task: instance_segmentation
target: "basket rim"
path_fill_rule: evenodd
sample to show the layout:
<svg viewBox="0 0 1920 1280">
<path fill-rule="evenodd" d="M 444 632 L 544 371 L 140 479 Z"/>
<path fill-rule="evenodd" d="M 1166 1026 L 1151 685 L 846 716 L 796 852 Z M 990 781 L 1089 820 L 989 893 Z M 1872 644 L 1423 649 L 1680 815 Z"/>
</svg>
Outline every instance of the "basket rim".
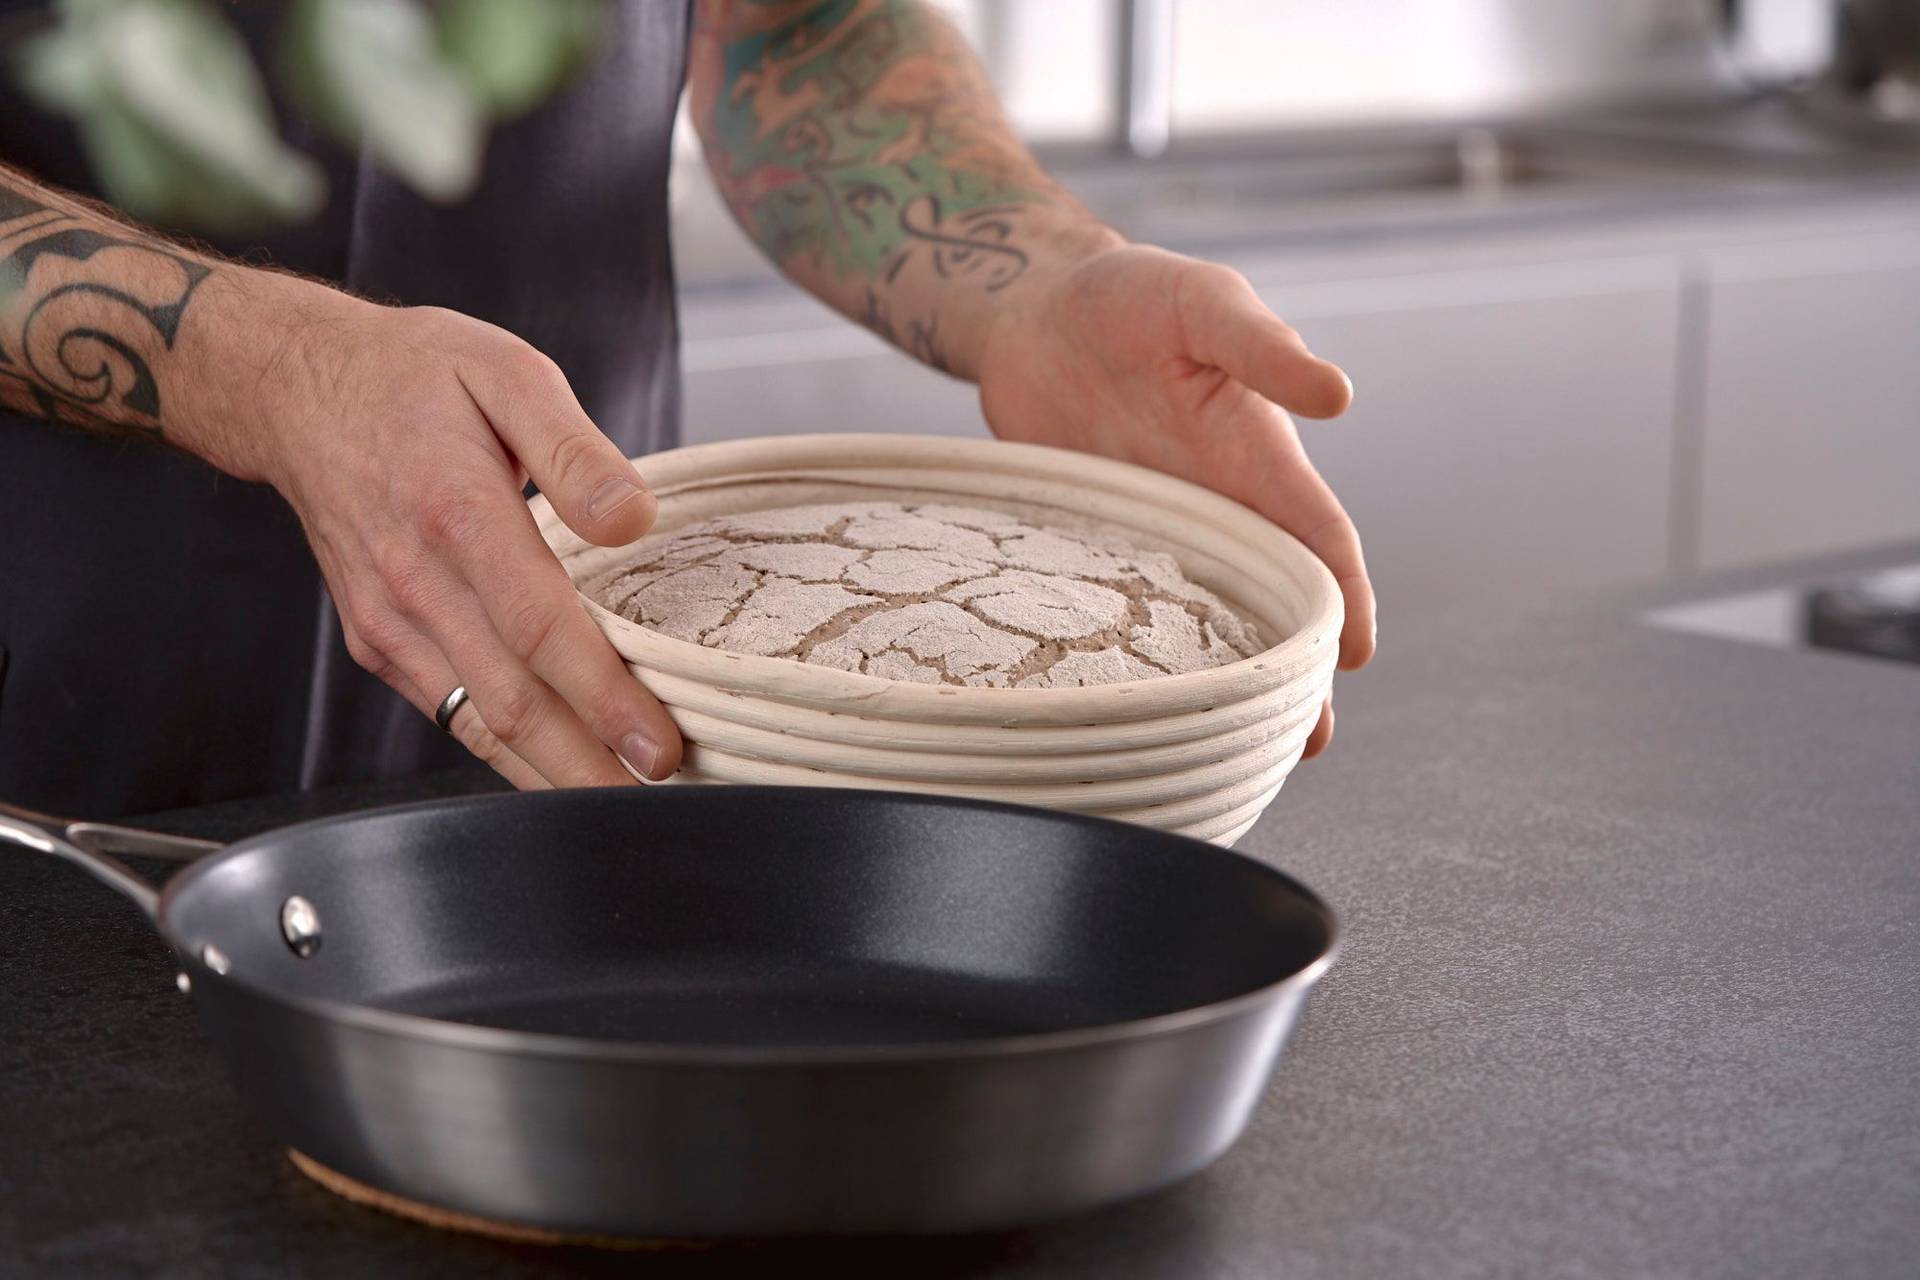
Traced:
<svg viewBox="0 0 1920 1280">
<path fill-rule="evenodd" d="M 744 694 L 826 710 L 892 719 L 961 720 L 977 723 L 1065 723 L 1147 719 L 1251 696 L 1331 665 L 1344 613 L 1338 584 L 1325 564 L 1294 536 L 1230 498 L 1181 479 L 1126 462 L 1049 446 L 974 438 L 847 433 L 762 437 L 681 447 L 635 458 L 633 463 L 663 504 L 677 492 L 780 479 L 828 479 L 807 473 L 809 468 L 840 472 L 962 469 L 1058 484 L 1071 477 L 1071 488 L 1156 507 L 1163 512 L 1199 518 L 1268 558 L 1301 589 L 1305 616 L 1290 635 L 1257 654 L 1205 670 L 1075 688 L 1003 688 L 918 684 L 775 657 L 728 652 L 663 635 L 605 609 L 573 584 L 587 612 L 627 661 Z M 532 513 L 548 545 L 562 558 L 595 548 L 566 528 L 543 493 L 529 500 Z M 1086 511 L 1087 519 L 1124 523 Z"/>
</svg>

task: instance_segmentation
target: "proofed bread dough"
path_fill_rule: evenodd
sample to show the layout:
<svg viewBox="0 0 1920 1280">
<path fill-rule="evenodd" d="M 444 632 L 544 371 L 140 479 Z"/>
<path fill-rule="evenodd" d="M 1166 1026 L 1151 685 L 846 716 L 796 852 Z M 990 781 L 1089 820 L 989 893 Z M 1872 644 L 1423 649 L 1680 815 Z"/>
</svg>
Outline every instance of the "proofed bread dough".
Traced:
<svg viewBox="0 0 1920 1280">
<path fill-rule="evenodd" d="M 1253 627 L 1183 573 L 1172 555 L 1138 549 L 1118 538 L 1034 525 L 1002 512 L 941 504 L 847 503 L 802 506 L 721 517 L 640 540 L 619 566 L 585 585 L 589 596 L 612 612 L 670 637 L 727 651 L 781 658 L 918 683 L 1020 688 L 1079 687 L 1200 670 L 1250 657 L 1264 647 Z"/>
</svg>

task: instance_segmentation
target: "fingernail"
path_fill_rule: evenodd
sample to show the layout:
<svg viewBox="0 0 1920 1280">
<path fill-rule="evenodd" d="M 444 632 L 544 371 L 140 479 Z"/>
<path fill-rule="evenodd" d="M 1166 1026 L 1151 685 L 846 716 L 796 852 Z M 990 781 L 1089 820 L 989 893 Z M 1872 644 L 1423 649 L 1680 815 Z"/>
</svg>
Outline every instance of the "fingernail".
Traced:
<svg viewBox="0 0 1920 1280">
<path fill-rule="evenodd" d="M 644 778 L 657 781 L 655 770 L 659 760 L 660 750 L 658 746 L 639 733 L 628 734 L 621 742 L 620 754 L 627 763 Z"/>
<path fill-rule="evenodd" d="M 642 490 L 636 482 L 626 477 L 614 477 L 602 482 L 593 492 L 588 501 L 588 517 L 597 521 L 607 516 L 624 504 L 639 496 Z"/>
</svg>

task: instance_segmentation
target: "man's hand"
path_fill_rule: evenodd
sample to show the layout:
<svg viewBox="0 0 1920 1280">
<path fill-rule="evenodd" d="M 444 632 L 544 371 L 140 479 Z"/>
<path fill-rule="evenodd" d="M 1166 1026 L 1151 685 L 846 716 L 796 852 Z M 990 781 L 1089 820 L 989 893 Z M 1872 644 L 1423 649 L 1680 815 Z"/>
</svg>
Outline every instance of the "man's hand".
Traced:
<svg viewBox="0 0 1920 1280">
<path fill-rule="evenodd" d="M 982 404 L 991 427 L 1001 438 L 1079 449 L 1150 467 L 1193 481 L 1237 500 L 1294 534 L 1329 566 L 1340 583 L 1347 609 L 1339 665 L 1348 671 L 1367 663 L 1374 651 L 1375 603 L 1354 525 L 1307 457 L 1288 411 L 1317 419 L 1337 416 L 1351 402 L 1351 386 L 1339 368 L 1312 355 L 1297 334 L 1270 312 L 1243 279 L 1229 269 L 1146 247 L 1122 246 L 1099 252 L 1069 268 L 1023 280 L 988 331 L 979 372 Z M 1311 758 L 1328 744 L 1335 724 L 1330 701 L 1304 751 Z"/>
<path fill-rule="evenodd" d="M 520 493 L 530 475 L 571 529 L 591 542 L 616 546 L 644 535 L 658 508 L 632 467 L 583 412 L 557 365 L 504 330 L 450 311 L 379 307 L 303 281 L 276 280 L 262 288 L 298 291 L 285 314 L 303 316 L 280 337 L 278 353 L 262 367 L 253 428 L 240 438 L 228 432 L 222 465 L 272 481 L 298 512 L 333 597 L 351 654 L 428 716 L 455 685 L 465 685 L 472 710 L 456 714 L 452 730 L 473 753 L 519 787 L 615 785 L 633 781 L 621 760 L 649 779 L 665 778 L 677 768 L 681 742 L 669 715 L 636 681 L 581 607 L 572 583 L 540 536 Z"/>
<path fill-rule="evenodd" d="M 509 333 L 449 311 L 381 307 L 306 280 L 221 261 L 157 237 L 0 167 L 0 404 L 75 426 L 160 437 L 243 479 L 272 482 L 298 512 L 337 605 L 351 654 L 429 716 L 456 685 L 471 697 L 450 727 L 467 747 L 520 787 L 625 784 L 635 773 L 661 779 L 676 769 L 682 746 L 671 718 L 634 679 L 587 615 L 520 496 L 528 477 L 538 482 L 565 523 L 587 540 L 614 546 L 644 535 L 657 508 L 633 469 L 587 417 L 555 364 Z"/>
</svg>

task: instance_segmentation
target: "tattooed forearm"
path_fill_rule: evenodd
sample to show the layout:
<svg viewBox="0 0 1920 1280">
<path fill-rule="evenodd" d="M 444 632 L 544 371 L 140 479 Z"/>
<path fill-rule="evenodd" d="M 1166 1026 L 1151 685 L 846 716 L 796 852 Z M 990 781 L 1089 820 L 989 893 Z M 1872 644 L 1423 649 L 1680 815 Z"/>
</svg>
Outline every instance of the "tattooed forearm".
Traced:
<svg viewBox="0 0 1920 1280">
<path fill-rule="evenodd" d="M 82 207 L 43 193 L 17 176 L 0 169 L 0 406 L 53 420 L 94 427 L 159 434 L 162 430 L 169 362 L 184 316 L 211 268 L 180 251 Z"/>
<path fill-rule="evenodd" d="M 782 259 L 803 256 L 844 273 L 872 276 L 898 272 L 919 242 L 951 248 L 965 246 L 966 237 L 944 227 L 954 216 L 994 204 L 1010 210 L 1042 193 L 1044 182 L 995 149 L 993 106 L 955 40 L 912 2 L 861 5 L 854 0 L 823 0 L 772 29 L 732 39 L 725 44 L 725 69 L 707 134 L 714 175 L 732 208 L 758 239 Z"/>
<path fill-rule="evenodd" d="M 704 0 L 693 68 L 694 108 L 716 182 L 738 220 L 787 272 L 876 332 L 936 366 L 968 374 L 972 331 L 1000 295 L 1043 259 L 1097 224 L 1040 169 L 1009 129 L 979 66 L 957 34 L 918 0 L 805 0 L 753 5 Z"/>
</svg>

